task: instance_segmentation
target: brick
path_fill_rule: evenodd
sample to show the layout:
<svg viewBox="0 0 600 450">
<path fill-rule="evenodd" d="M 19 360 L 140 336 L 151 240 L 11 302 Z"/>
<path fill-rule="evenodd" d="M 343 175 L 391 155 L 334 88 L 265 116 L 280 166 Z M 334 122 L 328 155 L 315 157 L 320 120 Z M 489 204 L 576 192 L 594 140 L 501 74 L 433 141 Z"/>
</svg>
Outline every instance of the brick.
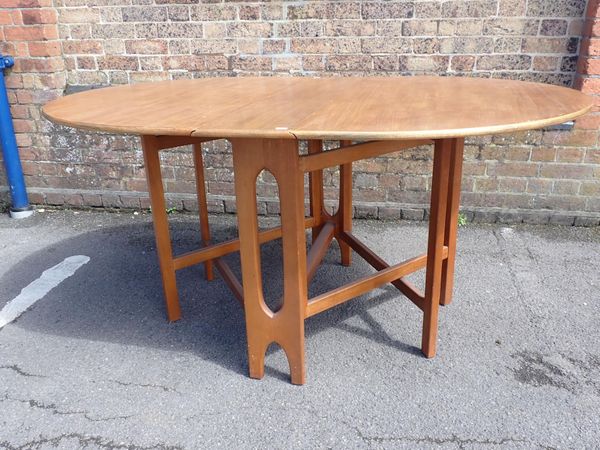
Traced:
<svg viewBox="0 0 600 450">
<path fill-rule="evenodd" d="M 81 8 L 62 8 L 58 9 L 59 17 L 59 22 L 63 24 L 80 23 L 98 23 L 100 20 L 100 11 L 96 8 L 92 8 L 85 7 Z"/>
<path fill-rule="evenodd" d="M 510 18 L 496 18 L 494 19 L 488 19 L 484 21 L 483 34 L 496 36 L 501 35 L 537 35 L 540 21 L 532 19 Z"/>
<path fill-rule="evenodd" d="M 245 38 L 250 37 L 263 37 L 267 38 L 272 36 L 272 24 L 265 22 L 238 22 L 236 23 L 231 23 L 227 25 L 227 33 L 229 37 L 241 37 Z"/>
<path fill-rule="evenodd" d="M 282 72 L 298 71 L 302 70 L 302 57 L 298 56 L 286 56 L 284 57 L 278 57 L 273 59 L 273 70 Z"/>
<path fill-rule="evenodd" d="M 413 208 L 403 208 L 402 207 L 401 212 L 402 219 L 407 220 L 416 221 L 420 221 L 424 220 L 424 215 L 425 217 L 424 211 L 423 209 Z"/>
<path fill-rule="evenodd" d="M 477 60 L 477 70 L 526 70 L 531 67 L 532 57 L 528 55 L 522 55 L 516 54 L 514 55 L 488 55 L 480 56 Z"/>
<path fill-rule="evenodd" d="M 576 195 L 580 189 L 581 184 L 579 181 L 567 180 L 557 180 L 553 182 L 552 192 L 561 195 Z"/>
<path fill-rule="evenodd" d="M 522 217 L 523 219 L 523 223 L 534 225 L 541 225 L 548 224 L 550 217 L 547 212 L 521 212 Z"/>
<path fill-rule="evenodd" d="M 238 16 L 240 20 L 259 20 L 260 18 L 261 10 L 260 6 L 254 5 L 240 5 L 238 12 Z"/>
<path fill-rule="evenodd" d="M 139 64 L 138 58 L 133 56 L 107 56 L 98 58 L 98 65 L 100 70 L 138 70 Z"/>
<path fill-rule="evenodd" d="M 468 72 L 472 71 L 475 65 L 476 57 L 474 56 L 460 55 L 451 57 L 450 66 L 452 71 L 464 72 Z"/>
<path fill-rule="evenodd" d="M 127 53 L 132 54 L 166 54 L 168 51 L 168 46 L 166 41 L 158 40 L 126 40 L 125 43 L 125 48 Z"/>
<path fill-rule="evenodd" d="M 542 143 L 557 146 L 595 146 L 598 141 L 598 133 L 593 130 L 574 129 L 570 131 L 551 131 L 545 132 Z"/>
<path fill-rule="evenodd" d="M 167 70 L 181 70 L 198 71 L 206 69 L 206 60 L 202 57 L 194 55 L 183 55 L 179 56 L 168 56 L 164 58 L 161 66 L 153 70 L 159 70 L 163 67 Z"/>
<path fill-rule="evenodd" d="M 532 67 L 534 71 L 556 71 L 561 63 L 561 58 L 554 56 L 534 56 Z"/>
<path fill-rule="evenodd" d="M 29 42 L 28 47 L 29 55 L 33 57 L 50 56 L 57 56 L 61 55 L 61 46 L 60 42 L 54 41 L 48 42 Z"/>
<path fill-rule="evenodd" d="M 546 178 L 575 179 L 588 179 L 593 178 L 593 168 L 589 166 L 581 164 L 561 164 L 558 163 L 554 164 L 542 165 L 540 171 L 540 176 Z"/>
<path fill-rule="evenodd" d="M 437 56 L 401 56 L 399 60 L 399 66 L 401 71 L 416 72 L 438 72 L 442 73 L 447 71 L 449 63 L 449 57 L 436 55 Z"/>
<path fill-rule="evenodd" d="M 274 53 L 283 53 L 286 48 L 286 41 L 282 39 L 268 39 L 262 41 L 263 53 L 267 54 Z"/>
<path fill-rule="evenodd" d="M 275 3 L 271 4 L 260 4 L 261 15 L 261 19 L 266 20 L 282 20 L 284 17 L 284 9 L 282 4 Z"/>
<path fill-rule="evenodd" d="M 450 0 L 442 4 L 442 15 L 445 17 L 486 17 L 495 15 L 497 8 L 497 2 L 493 2 L 488 0 Z"/>
<path fill-rule="evenodd" d="M 364 38 L 361 42 L 362 51 L 369 54 L 394 53 L 410 53 L 412 50 L 412 42 L 410 39 L 402 38 Z"/>
<path fill-rule="evenodd" d="M 574 222 L 574 226 L 579 227 L 595 227 L 599 225 L 600 223 L 600 217 L 589 217 L 580 216 L 576 217 Z"/>
<path fill-rule="evenodd" d="M 179 22 L 158 22 L 156 23 L 139 23 L 135 24 L 135 37 L 150 40 L 161 38 L 165 39 L 190 38 L 200 38 L 204 37 L 203 25 L 199 23 Z"/>
<path fill-rule="evenodd" d="M 26 25 L 41 24 L 53 24 L 57 22 L 57 15 L 55 9 L 38 9 L 36 10 L 25 10 L 21 11 L 22 19 L 22 23 Z"/>
<path fill-rule="evenodd" d="M 587 148 L 586 151 L 584 162 L 589 163 L 596 164 L 600 164 L 600 149 L 592 148 Z"/>
<path fill-rule="evenodd" d="M 192 42 L 192 46 L 191 51 L 195 54 L 235 54 L 237 51 L 237 44 L 235 40 L 231 39 L 222 39 L 220 40 L 196 40 Z"/>
<path fill-rule="evenodd" d="M 287 5 L 287 19 L 291 20 L 304 19 L 356 19 L 360 18 L 361 10 L 361 4 L 357 2 L 335 3 L 318 2 L 296 5 Z"/>
<path fill-rule="evenodd" d="M 592 181 L 594 182 L 582 182 L 580 186 L 579 193 L 580 195 L 598 197 L 600 196 L 600 182 L 596 181 Z"/>
<path fill-rule="evenodd" d="M 523 52 L 530 53 L 551 54 L 556 53 L 560 54 L 565 53 L 573 53 L 577 52 L 578 38 L 565 38 L 543 37 L 528 37 L 523 39 L 522 50 Z"/>
<path fill-rule="evenodd" d="M 145 5 L 143 6 L 126 7 L 122 8 L 123 22 L 159 22 L 168 20 L 167 9 L 164 7 L 154 7 Z"/>
<path fill-rule="evenodd" d="M 268 71 L 272 69 L 272 58 L 268 57 L 258 56 L 233 56 L 231 59 L 231 66 L 233 70 L 258 71 Z"/>
<path fill-rule="evenodd" d="M 414 14 L 414 4 L 411 2 L 389 1 L 391 2 L 367 2 L 362 4 L 362 15 L 363 19 L 388 19 L 411 18 Z"/>
<path fill-rule="evenodd" d="M 547 20 L 542 20 L 540 28 L 540 35 L 545 36 L 563 36 L 567 33 L 568 23 L 566 20 L 558 19 L 545 19 Z"/>
<path fill-rule="evenodd" d="M 537 175 L 539 167 L 539 165 L 534 163 L 518 162 L 491 162 L 487 163 L 487 174 L 497 176 L 513 176 L 532 177 Z"/>
<path fill-rule="evenodd" d="M 441 7 L 442 3 L 436 0 L 434 1 L 423 1 L 415 3 L 414 8 L 414 18 L 440 18 L 442 9 Z"/>
<path fill-rule="evenodd" d="M 100 41 L 82 40 L 67 40 L 63 42 L 62 47 L 64 54 L 99 54 L 103 53 L 103 49 L 102 45 Z"/>
<path fill-rule="evenodd" d="M 54 72 L 59 71 L 64 69 L 64 62 L 62 58 L 56 57 L 49 57 L 42 59 L 19 59 L 15 61 L 15 68 L 12 70 L 23 72 Z"/>
<path fill-rule="evenodd" d="M 538 196 L 535 198 L 536 202 L 536 207 L 543 209 L 546 209 L 562 211 L 582 211 L 585 207 L 585 198 L 577 196 L 559 195 L 551 195 L 549 196 Z"/>
<path fill-rule="evenodd" d="M 381 220 L 389 220 L 387 221 L 396 220 L 400 220 L 402 217 L 402 211 L 400 207 L 379 207 L 377 216 Z"/>
<path fill-rule="evenodd" d="M 569 226 L 573 226 L 575 220 L 575 216 L 566 214 L 552 214 L 549 218 L 549 223 L 553 225 Z"/>
<path fill-rule="evenodd" d="M 497 213 L 497 217 L 496 222 L 503 224 L 517 224 L 523 222 L 523 216 L 522 212 L 518 211 L 502 211 Z"/>
<path fill-rule="evenodd" d="M 211 4 L 203 4 L 196 6 L 192 6 L 190 10 L 191 18 L 194 21 L 226 21 L 235 20 L 236 16 L 236 9 L 234 5 Z"/>
<path fill-rule="evenodd" d="M 498 16 L 524 16 L 526 12 L 527 8 L 527 0 L 499 0 L 498 11 Z"/>
<path fill-rule="evenodd" d="M 376 29 L 375 22 L 368 21 L 346 20 L 334 20 L 325 22 L 324 33 L 325 36 L 370 36 L 376 34 Z M 378 34 L 388 34 L 380 30 Z"/>
<path fill-rule="evenodd" d="M 557 157 L 556 162 L 567 162 L 578 163 L 583 161 L 585 154 L 585 149 L 581 148 L 571 147 L 565 148 L 557 148 Z"/>
<path fill-rule="evenodd" d="M 551 180 L 543 179 L 527 179 L 527 185 L 526 192 L 536 194 L 548 194 L 552 191 L 553 183 Z"/>
<path fill-rule="evenodd" d="M 76 66 L 78 69 L 87 70 L 96 70 L 97 68 L 96 60 L 94 57 L 90 56 L 79 56 L 76 60 Z"/>
<path fill-rule="evenodd" d="M 190 13 L 189 8 L 185 5 L 172 5 L 167 8 L 168 15 L 168 19 L 172 21 L 188 21 L 190 18 Z"/>
<path fill-rule="evenodd" d="M 366 55 L 332 55 L 327 58 L 327 62 L 326 69 L 336 71 L 353 71 L 370 70 L 372 67 L 372 60 L 370 56 Z"/>
<path fill-rule="evenodd" d="M 478 36 L 482 34 L 483 26 L 483 22 L 478 19 L 468 19 L 466 20 L 461 20 L 457 21 L 455 30 L 454 34 L 460 36 Z"/>
<path fill-rule="evenodd" d="M 379 56 L 372 56 L 373 62 L 373 70 L 383 72 L 388 71 L 397 71 L 399 67 L 399 61 L 398 56 L 394 55 L 383 55 Z"/>
<path fill-rule="evenodd" d="M 119 23 L 117 24 L 92 24 L 91 31 L 93 36 L 98 39 L 102 38 L 107 39 L 114 39 L 117 37 L 120 39 L 131 38 L 135 38 L 135 28 L 134 24 L 124 23 Z"/>
<path fill-rule="evenodd" d="M 440 52 L 446 54 L 485 54 L 493 52 L 494 40 L 489 37 L 452 37 L 450 38 L 442 38 L 440 41 Z"/>
<path fill-rule="evenodd" d="M 55 26 L 51 25 L 36 25 L 32 26 L 8 26 L 4 27 L 4 35 L 6 40 L 11 41 L 40 41 L 56 39 L 58 38 L 57 30 Z"/>
<path fill-rule="evenodd" d="M 407 36 L 431 36 L 437 34 L 438 26 L 438 21 L 432 20 L 412 20 L 410 21 L 382 21 L 378 27 L 378 34 L 381 35 L 398 36 L 402 35 Z"/>
</svg>

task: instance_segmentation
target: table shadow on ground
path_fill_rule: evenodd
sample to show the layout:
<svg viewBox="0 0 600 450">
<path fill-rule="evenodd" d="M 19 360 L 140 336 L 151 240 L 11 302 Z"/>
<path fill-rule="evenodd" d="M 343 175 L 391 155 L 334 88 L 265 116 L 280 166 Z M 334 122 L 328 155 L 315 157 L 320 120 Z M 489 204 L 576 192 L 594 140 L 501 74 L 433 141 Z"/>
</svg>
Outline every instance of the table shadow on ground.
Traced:
<svg viewBox="0 0 600 450">
<path fill-rule="evenodd" d="M 135 224 L 103 228 L 78 235 L 41 249 L 14 266 L 0 281 L 0 307 L 17 295 L 24 285 L 35 279 L 45 270 L 71 255 L 88 255 L 91 261 L 48 294 L 9 326 L 17 326 L 40 333 L 128 345 L 135 345 L 171 351 L 190 352 L 234 372 L 247 374 L 245 324 L 242 309 L 220 277 L 210 282 L 205 279 L 202 265 L 178 271 L 177 281 L 182 309 L 182 319 L 175 323 L 167 323 L 152 226 L 149 221 Z M 397 300 L 400 294 L 388 285 L 369 299 L 363 296 L 312 318 L 306 322 L 306 339 L 333 326 L 412 355 L 420 355 L 420 349 L 391 337 L 368 311 L 384 302 Z M 351 268 L 339 265 L 339 248 L 333 244 L 310 286 L 310 296 L 325 292 L 373 271 L 364 261 L 355 256 Z M 262 245 L 262 264 L 265 296 L 269 299 L 279 299 L 282 293 L 281 245 L 279 240 Z M 191 220 L 172 223 L 173 246 L 176 254 L 199 246 L 197 224 Z M 234 227 L 216 224 L 212 229 L 215 242 L 234 237 L 237 232 Z M 288 381 L 289 375 L 270 366 L 266 360 L 266 373 Z M 239 277 L 239 257 L 237 253 L 225 257 Z M 347 319 L 358 316 L 368 326 L 368 331 L 348 323 Z M 11 280 L 23 278 L 23 273 L 30 280 L 17 286 Z M 281 351 L 278 346 L 271 344 L 266 355 Z"/>
</svg>

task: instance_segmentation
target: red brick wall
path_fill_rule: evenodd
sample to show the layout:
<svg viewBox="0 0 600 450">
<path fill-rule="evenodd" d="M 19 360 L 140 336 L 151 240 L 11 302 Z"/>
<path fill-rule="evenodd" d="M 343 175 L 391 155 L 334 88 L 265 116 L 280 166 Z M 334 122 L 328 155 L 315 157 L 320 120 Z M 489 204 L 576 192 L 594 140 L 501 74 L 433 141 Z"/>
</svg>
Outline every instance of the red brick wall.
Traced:
<svg viewBox="0 0 600 450">
<path fill-rule="evenodd" d="M 600 91 L 596 18 L 597 0 L 577 0 L 513 0 L 295 1 L 277 2 L 173 0 L 128 1 L 124 0 L 3 0 L 0 6 L 0 52 L 15 55 L 18 64 L 7 75 L 18 138 L 31 199 L 38 203 L 116 207 L 145 207 L 147 203 L 142 156 L 135 138 L 81 132 L 51 125 L 40 118 L 39 106 L 49 99 L 84 87 L 165 79 L 217 76 L 271 75 L 284 76 L 406 75 L 427 73 L 510 78 L 580 86 L 592 95 Z M 542 130 L 467 141 L 462 205 L 477 219 L 592 224 L 600 221 L 600 159 L 598 145 L 598 117 L 595 113 L 579 120 L 573 130 Z M 429 148 L 356 163 L 355 194 L 357 215 L 383 217 L 421 217 L 428 201 L 431 168 Z M 207 177 L 213 211 L 234 210 L 231 159 L 225 142 L 207 145 Z M 194 208 L 190 154 L 184 150 L 164 153 L 164 176 L 172 204 L 181 208 Z M 260 185 L 264 212 L 276 211 L 274 185 L 266 177 Z M 327 195 L 334 198 L 337 175 L 329 173 Z"/>
</svg>

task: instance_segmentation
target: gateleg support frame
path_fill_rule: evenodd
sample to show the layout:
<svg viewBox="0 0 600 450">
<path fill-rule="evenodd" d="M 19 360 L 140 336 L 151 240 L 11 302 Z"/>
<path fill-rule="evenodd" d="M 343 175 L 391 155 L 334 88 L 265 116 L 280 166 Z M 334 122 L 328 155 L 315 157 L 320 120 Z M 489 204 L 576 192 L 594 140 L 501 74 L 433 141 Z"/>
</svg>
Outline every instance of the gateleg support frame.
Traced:
<svg viewBox="0 0 600 450">
<path fill-rule="evenodd" d="M 305 319 L 390 282 L 423 312 L 422 352 L 429 358 L 435 356 L 436 348 L 439 304 L 449 304 L 452 296 L 463 146 L 463 138 L 434 140 L 434 163 L 427 253 L 393 265 L 387 263 L 352 234 L 352 161 L 433 143 L 428 140 L 396 141 L 376 141 L 354 144 L 350 141 L 341 141 L 341 148 L 323 152 L 321 140 L 308 141 L 308 155 L 300 156 L 296 139 L 232 139 L 238 219 L 239 238 L 211 245 L 206 204 L 201 146 L 204 138 L 144 136 L 142 140 L 148 180 L 159 260 L 169 321 L 177 320 L 181 315 L 174 273 L 179 269 L 204 262 L 207 280 L 212 278 L 213 266 L 217 268 L 245 310 L 249 370 L 251 378 L 262 378 L 264 374 L 264 358 L 268 346 L 274 342 L 283 348 L 288 359 L 292 384 L 304 384 L 306 375 L 304 348 L 304 323 Z M 196 175 L 202 248 L 176 256 L 172 252 L 160 167 L 159 150 L 187 144 L 193 144 Z M 352 249 L 378 271 L 314 298 L 308 299 L 307 288 L 334 238 L 340 243 L 342 264 L 350 265 Z M 284 283 L 283 306 L 277 311 L 272 311 L 264 301 L 261 272 L 260 244 L 282 238 Z M 263 169 L 270 171 L 278 183 L 281 206 L 281 227 L 258 231 L 256 200 L 256 178 Z M 338 211 L 332 215 L 325 210 L 323 190 L 323 168 L 340 166 L 340 194 Z M 239 250 L 242 264 L 242 283 L 238 280 L 221 257 Z M 425 293 L 421 292 L 404 277 L 420 269 L 426 269 Z M 304 217 L 304 173 L 309 173 L 310 218 Z M 312 229 L 312 243 L 307 255 L 305 231 L 308 227 Z"/>
</svg>

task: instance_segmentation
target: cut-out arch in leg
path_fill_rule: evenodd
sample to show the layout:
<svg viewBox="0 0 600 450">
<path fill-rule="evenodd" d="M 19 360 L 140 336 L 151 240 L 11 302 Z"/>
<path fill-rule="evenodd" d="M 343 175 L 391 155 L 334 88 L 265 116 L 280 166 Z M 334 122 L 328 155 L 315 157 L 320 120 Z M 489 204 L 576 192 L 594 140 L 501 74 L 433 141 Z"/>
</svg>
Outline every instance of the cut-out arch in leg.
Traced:
<svg viewBox="0 0 600 450">
<path fill-rule="evenodd" d="M 305 384 L 304 339 L 304 322 L 307 299 L 306 272 L 306 246 L 304 228 L 304 176 L 300 169 L 297 140 L 232 139 L 235 183 L 240 244 L 248 350 L 249 373 L 252 378 L 264 377 L 264 358 L 266 350 L 271 342 L 277 342 L 284 350 L 290 363 L 291 381 L 295 384 Z M 283 306 L 275 313 L 265 306 L 261 276 L 261 269 L 256 200 L 256 178 L 262 169 L 268 169 L 278 181 L 281 209 L 284 285 Z"/>
</svg>

